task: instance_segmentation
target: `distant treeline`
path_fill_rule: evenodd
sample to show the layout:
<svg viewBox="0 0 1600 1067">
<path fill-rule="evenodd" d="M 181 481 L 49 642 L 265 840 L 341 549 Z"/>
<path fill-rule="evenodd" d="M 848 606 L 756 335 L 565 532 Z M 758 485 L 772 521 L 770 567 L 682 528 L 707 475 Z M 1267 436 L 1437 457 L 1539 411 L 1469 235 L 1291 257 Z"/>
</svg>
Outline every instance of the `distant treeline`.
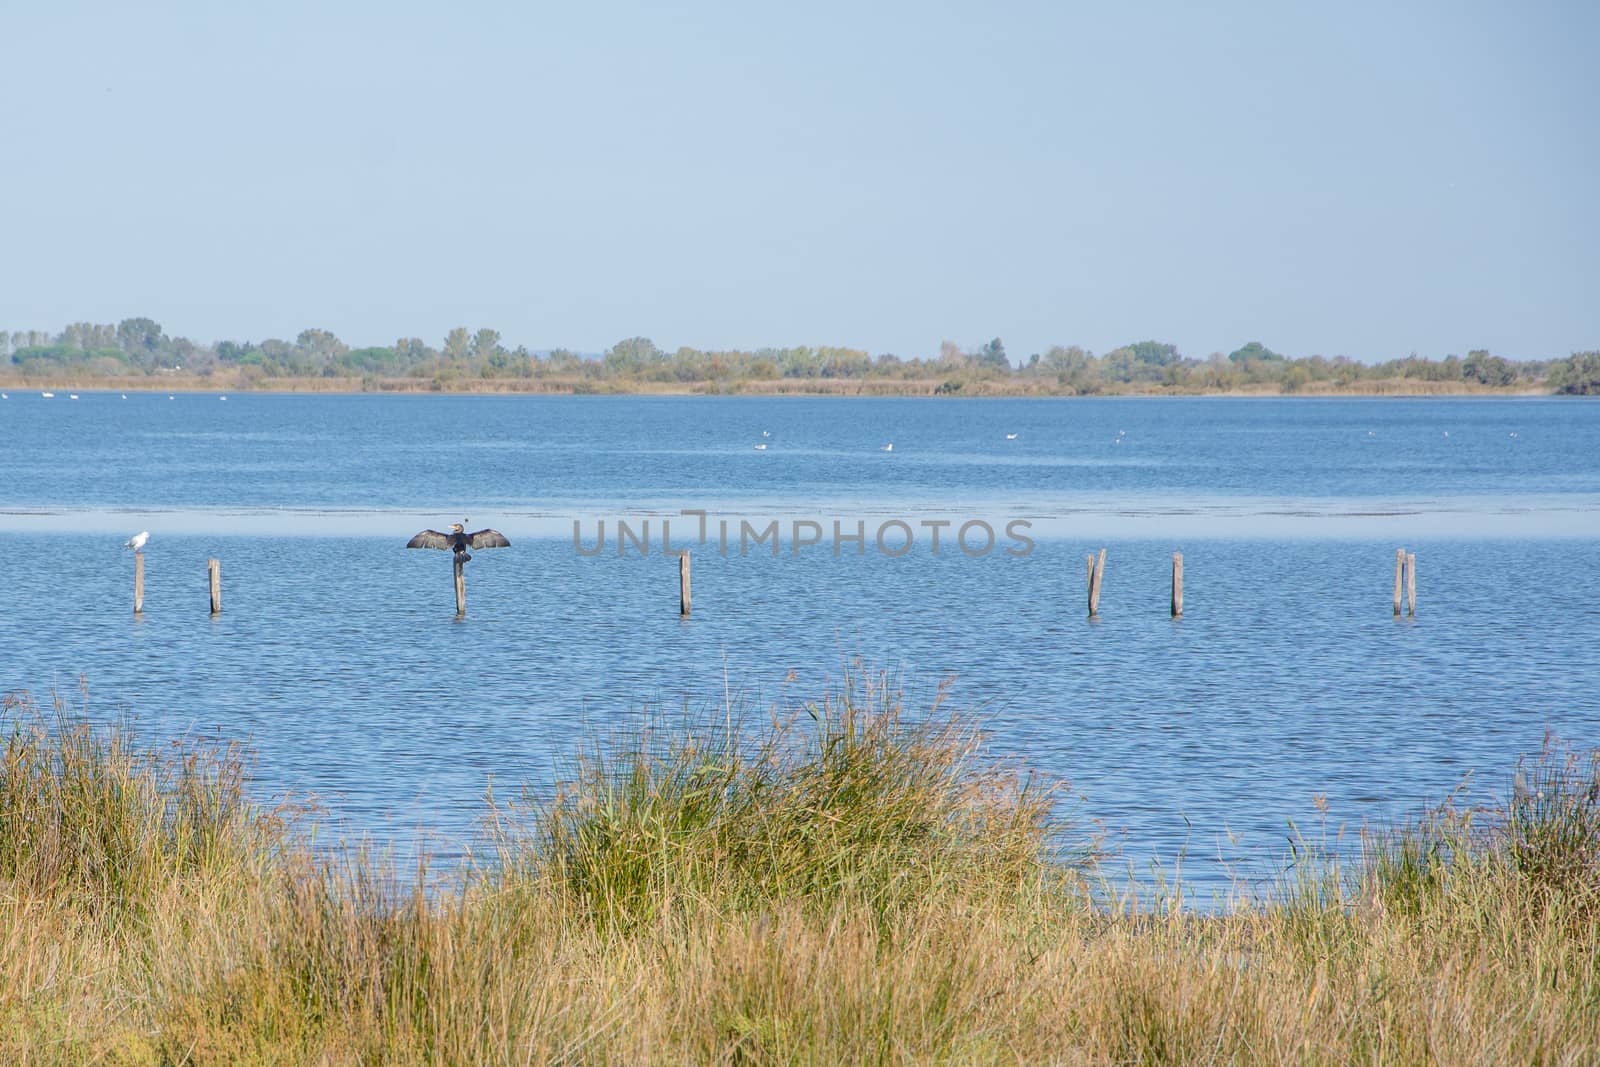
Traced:
<svg viewBox="0 0 1600 1067">
<path fill-rule="evenodd" d="M 1229 353 L 1199 359 L 1183 356 L 1174 345 L 1152 341 L 1128 344 L 1098 355 L 1079 346 L 1056 346 L 1014 364 L 999 337 L 972 349 L 944 341 L 936 357 L 909 358 L 842 347 L 803 347 L 708 351 L 682 347 L 668 353 L 643 336 L 620 341 L 602 355 L 588 358 L 565 349 L 533 352 L 522 346 L 507 348 L 497 330 L 455 328 L 437 349 L 418 338 L 401 338 L 391 345 L 352 348 L 326 329 L 305 329 L 293 340 L 198 342 L 168 335 L 150 318 L 131 318 L 115 324 L 75 323 L 58 332 L 0 330 L 0 376 L 25 379 L 177 377 L 270 387 L 274 380 L 340 379 L 413 384 L 423 388 L 470 388 L 473 383 L 560 383 L 578 392 L 672 387 L 804 391 L 808 382 L 831 393 L 851 382 L 874 384 L 876 392 L 908 391 L 940 394 L 1026 392 L 1086 395 L 1111 392 L 1368 391 L 1377 384 L 1427 383 L 1433 392 L 1461 389 L 1521 389 L 1600 395 L 1600 351 L 1547 360 L 1511 361 L 1479 349 L 1433 361 L 1415 356 L 1369 364 L 1342 356 L 1285 357 L 1254 340 Z"/>
</svg>

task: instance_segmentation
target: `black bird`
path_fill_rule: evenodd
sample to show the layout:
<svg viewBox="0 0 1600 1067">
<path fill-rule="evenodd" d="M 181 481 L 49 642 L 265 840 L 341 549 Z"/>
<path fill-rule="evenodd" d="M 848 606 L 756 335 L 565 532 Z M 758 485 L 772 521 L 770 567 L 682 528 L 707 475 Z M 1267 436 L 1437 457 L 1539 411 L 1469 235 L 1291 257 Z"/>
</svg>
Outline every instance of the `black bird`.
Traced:
<svg viewBox="0 0 1600 1067">
<path fill-rule="evenodd" d="M 509 547 L 510 543 L 504 535 L 493 529 L 484 529 L 467 534 L 461 523 L 451 525 L 449 534 L 430 529 L 418 533 L 407 543 L 406 548 L 451 549 L 456 562 L 465 563 L 471 559 L 468 549 Z"/>
</svg>

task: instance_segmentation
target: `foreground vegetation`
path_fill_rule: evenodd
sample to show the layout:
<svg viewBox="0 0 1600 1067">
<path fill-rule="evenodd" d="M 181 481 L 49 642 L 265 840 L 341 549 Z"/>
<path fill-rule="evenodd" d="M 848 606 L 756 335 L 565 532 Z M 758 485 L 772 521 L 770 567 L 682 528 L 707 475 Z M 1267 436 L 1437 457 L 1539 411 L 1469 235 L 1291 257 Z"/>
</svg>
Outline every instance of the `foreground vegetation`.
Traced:
<svg viewBox="0 0 1600 1067">
<path fill-rule="evenodd" d="M 1521 771 L 1508 797 L 1491 810 L 1438 810 L 1413 827 L 1369 840 L 1359 869 L 1345 874 L 1332 856 L 1302 855 L 1280 892 L 1215 915 L 1105 894 L 1091 856 L 1074 846 L 1046 784 L 990 757 L 962 719 L 938 708 L 912 721 L 883 686 L 858 686 L 757 729 L 682 730 L 584 759 L 554 797 L 494 808 L 489 849 L 458 878 L 399 880 L 360 857 L 319 858 L 290 817 L 250 806 L 239 752 L 208 747 L 156 755 L 17 694 L 7 699 L 8 736 L 0 769 L 0 1061 L 11 1063 L 1071 1062 L 1593 1062 L 1600 1053 L 1600 766 L 1553 749 Z"/>
<path fill-rule="evenodd" d="M 999 338 L 969 349 L 946 340 L 936 355 L 906 357 L 831 346 L 708 351 L 682 347 L 669 353 L 642 336 L 622 340 L 594 359 L 563 349 L 538 352 L 506 346 L 497 330 L 455 328 L 437 349 L 419 338 L 402 338 L 389 345 L 352 347 L 324 329 L 302 330 L 294 340 L 220 341 L 210 345 L 167 335 L 155 321 L 138 317 L 115 324 L 73 323 L 59 331 L 0 330 L 0 384 L 135 389 L 205 388 L 348 391 L 608 393 L 661 392 L 862 395 L 1056 395 L 1244 393 L 1289 394 L 1424 394 L 1494 392 L 1600 394 L 1600 351 L 1517 363 L 1478 349 L 1436 360 L 1417 357 L 1366 361 L 1341 355 L 1286 357 L 1256 341 L 1202 358 L 1185 357 L 1171 344 L 1143 340 L 1097 355 L 1078 346 L 1057 346 L 1015 361 Z"/>
</svg>

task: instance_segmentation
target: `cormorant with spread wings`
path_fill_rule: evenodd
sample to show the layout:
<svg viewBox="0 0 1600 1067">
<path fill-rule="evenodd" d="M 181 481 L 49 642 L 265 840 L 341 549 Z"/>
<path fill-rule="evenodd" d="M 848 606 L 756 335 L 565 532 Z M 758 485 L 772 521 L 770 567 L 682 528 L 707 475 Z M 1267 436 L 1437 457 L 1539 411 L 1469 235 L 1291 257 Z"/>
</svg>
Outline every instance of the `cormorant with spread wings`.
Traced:
<svg viewBox="0 0 1600 1067">
<path fill-rule="evenodd" d="M 456 560 L 463 563 L 471 559 L 468 549 L 477 549 L 509 547 L 510 543 L 504 535 L 493 529 L 484 529 L 469 533 L 465 532 L 463 523 L 451 524 L 449 534 L 430 529 L 418 533 L 407 543 L 406 548 L 451 549 Z"/>
</svg>

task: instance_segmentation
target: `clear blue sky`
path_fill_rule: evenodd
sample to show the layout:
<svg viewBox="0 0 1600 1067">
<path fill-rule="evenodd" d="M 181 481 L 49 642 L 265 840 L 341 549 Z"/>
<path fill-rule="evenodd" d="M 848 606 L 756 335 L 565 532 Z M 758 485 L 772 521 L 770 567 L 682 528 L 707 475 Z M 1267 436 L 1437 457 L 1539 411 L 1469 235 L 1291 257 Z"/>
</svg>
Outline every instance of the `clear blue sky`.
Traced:
<svg viewBox="0 0 1600 1067">
<path fill-rule="evenodd" d="M 316 325 L 357 346 L 490 325 L 510 344 L 595 351 L 640 333 L 668 349 L 835 343 L 911 357 L 1001 336 L 1014 360 L 1061 342 L 1098 350 L 1153 337 L 1200 358 L 1256 339 L 1287 355 L 1441 356 L 1483 346 L 1511 358 L 1542 358 L 1600 346 L 1600 3 L 847 3 L 34 3 L 0 0 L 0 329 L 39 328 L 144 315 L 193 340 L 287 338 Z"/>
</svg>

